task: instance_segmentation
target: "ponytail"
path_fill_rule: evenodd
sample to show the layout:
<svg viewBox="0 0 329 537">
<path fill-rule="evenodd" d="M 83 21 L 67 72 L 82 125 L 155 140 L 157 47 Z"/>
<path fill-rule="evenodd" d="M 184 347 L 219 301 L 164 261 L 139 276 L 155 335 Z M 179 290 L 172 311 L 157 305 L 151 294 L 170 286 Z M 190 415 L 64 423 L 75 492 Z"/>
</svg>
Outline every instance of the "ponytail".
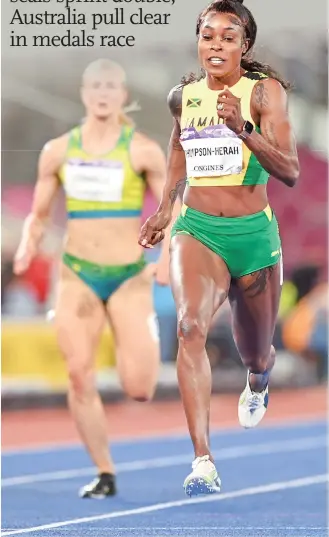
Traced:
<svg viewBox="0 0 329 537">
<path fill-rule="evenodd" d="M 287 92 L 293 89 L 293 85 L 287 81 L 284 80 L 272 67 L 267 64 L 251 59 L 246 58 L 242 58 L 241 67 L 248 72 L 258 72 L 262 73 L 266 75 L 270 78 L 277 80 Z"/>
<path fill-rule="evenodd" d="M 127 114 L 130 112 L 136 112 L 141 110 L 141 108 L 137 101 L 134 101 L 129 105 L 124 108 L 120 113 L 119 115 L 119 119 L 122 124 L 125 124 L 131 127 L 135 127 L 135 123 L 133 119 Z"/>
</svg>

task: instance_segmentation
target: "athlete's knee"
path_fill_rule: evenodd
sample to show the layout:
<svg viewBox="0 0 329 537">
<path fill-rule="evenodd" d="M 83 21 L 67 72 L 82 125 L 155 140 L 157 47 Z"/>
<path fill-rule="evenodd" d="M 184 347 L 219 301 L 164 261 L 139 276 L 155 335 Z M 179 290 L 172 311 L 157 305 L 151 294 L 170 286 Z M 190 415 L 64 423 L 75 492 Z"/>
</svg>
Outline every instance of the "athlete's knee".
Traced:
<svg viewBox="0 0 329 537">
<path fill-rule="evenodd" d="M 89 394 L 94 392 L 95 388 L 95 377 L 94 370 L 90 361 L 88 360 L 84 360 L 82 356 L 78 356 L 74 359 L 72 356 L 67 362 L 67 366 L 70 390 L 78 397 L 85 397 Z"/>
<path fill-rule="evenodd" d="M 143 382 L 144 383 L 139 383 L 132 381 L 123 381 L 123 389 L 126 395 L 130 398 L 138 402 L 147 402 L 152 400 L 154 393 L 155 389 L 155 385 Z"/>
<path fill-rule="evenodd" d="M 207 326 L 205 322 L 201 319 L 199 315 L 194 314 L 187 311 L 178 316 L 177 335 L 180 343 L 184 345 L 189 345 L 191 344 L 204 346 L 206 341 L 207 335 Z"/>
</svg>

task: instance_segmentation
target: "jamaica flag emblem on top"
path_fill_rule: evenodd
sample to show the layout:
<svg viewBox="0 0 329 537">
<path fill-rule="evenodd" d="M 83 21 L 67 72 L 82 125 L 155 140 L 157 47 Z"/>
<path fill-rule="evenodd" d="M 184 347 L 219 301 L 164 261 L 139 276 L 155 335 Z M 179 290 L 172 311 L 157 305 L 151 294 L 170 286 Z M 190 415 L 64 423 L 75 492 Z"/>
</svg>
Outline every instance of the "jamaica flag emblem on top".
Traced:
<svg viewBox="0 0 329 537">
<path fill-rule="evenodd" d="M 201 106 L 201 99 L 197 98 L 190 98 L 192 99 L 188 99 L 187 103 L 187 107 L 190 108 L 196 108 Z"/>
</svg>

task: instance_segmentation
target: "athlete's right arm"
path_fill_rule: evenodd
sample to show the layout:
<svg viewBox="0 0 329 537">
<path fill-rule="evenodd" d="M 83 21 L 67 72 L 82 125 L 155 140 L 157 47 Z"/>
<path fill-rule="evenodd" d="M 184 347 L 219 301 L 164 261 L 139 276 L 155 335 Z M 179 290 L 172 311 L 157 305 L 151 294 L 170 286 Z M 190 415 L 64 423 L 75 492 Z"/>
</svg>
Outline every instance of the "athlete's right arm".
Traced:
<svg viewBox="0 0 329 537">
<path fill-rule="evenodd" d="M 21 240 L 14 259 L 14 274 L 21 274 L 27 270 L 31 262 L 37 253 L 41 241 L 43 237 L 52 206 L 59 187 L 58 171 L 63 160 L 63 148 L 64 136 L 46 144 L 39 158 L 37 180 L 34 191 L 31 210 L 24 223 Z"/>
<path fill-rule="evenodd" d="M 139 238 L 139 244 L 147 248 L 152 247 L 163 239 L 164 235 L 164 231 L 169 225 L 172 220 L 173 210 L 177 197 L 183 193 L 186 181 L 186 169 L 185 154 L 179 140 L 180 136 L 180 120 L 182 108 L 182 86 L 177 86 L 171 90 L 168 96 L 168 104 L 174 119 L 174 124 L 168 148 L 167 167 L 167 175 L 160 202 L 155 214 L 148 218 L 142 227 Z"/>
<path fill-rule="evenodd" d="M 173 88 L 170 92 L 167 100 L 169 108 L 173 117 L 173 127 L 168 147 L 167 168 L 167 177 L 160 204 L 159 209 L 166 211 L 174 206 L 177 196 L 183 194 L 186 182 L 186 167 L 185 154 L 182 146 L 180 142 L 180 133 L 181 131 L 180 122 L 182 110 L 182 86 L 179 85 Z"/>
</svg>

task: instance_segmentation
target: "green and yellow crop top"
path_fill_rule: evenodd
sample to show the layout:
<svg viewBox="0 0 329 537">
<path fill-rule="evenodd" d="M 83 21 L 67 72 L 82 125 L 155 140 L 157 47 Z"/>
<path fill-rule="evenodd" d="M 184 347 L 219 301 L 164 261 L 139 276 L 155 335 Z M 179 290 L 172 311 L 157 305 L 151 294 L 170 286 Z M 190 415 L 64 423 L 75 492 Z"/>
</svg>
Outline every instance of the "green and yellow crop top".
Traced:
<svg viewBox="0 0 329 537">
<path fill-rule="evenodd" d="M 235 133 L 228 129 L 217 116 L 217 100 L 219 91 L 209 89 L 205 78 L 198 82 L 194 82 L 183 87 L 182 98 L 181 132 L 180 141 L 185 153 L 188 184 L 192 186 L 234 186 L 264 184 L 268 182 L 269 174 L 261 165 L 255 156 Z M 250 112 L 250 104 L 252 91 L 256 83 L 267 76 L 261 73 L 246 72 L 235 85 L 229 88 L 233 95 L 241 99 L 241 108 L 243 120 L 249 120 L 254 126 L 255 130 L 260 131 L 259 127 L 255 125 Z"/>
<path fill-rule="evenodd" d="M 94 218 L 135 217 L 141 215 L 145 191 L 145 180 L 133 170 L 129 157 L 130 143 L 134 133 L 134 129 L 127 125 L 123 125 L 120 137 L 114 149 L 101 156 L 93 156 L 83 150 L 81 135 L 81 127 L 75 127 L 70 133 L 68 146 L 65 161 L 59 172 L 59 177 L 65 189 L 68 218 Z"/>
</svg>

